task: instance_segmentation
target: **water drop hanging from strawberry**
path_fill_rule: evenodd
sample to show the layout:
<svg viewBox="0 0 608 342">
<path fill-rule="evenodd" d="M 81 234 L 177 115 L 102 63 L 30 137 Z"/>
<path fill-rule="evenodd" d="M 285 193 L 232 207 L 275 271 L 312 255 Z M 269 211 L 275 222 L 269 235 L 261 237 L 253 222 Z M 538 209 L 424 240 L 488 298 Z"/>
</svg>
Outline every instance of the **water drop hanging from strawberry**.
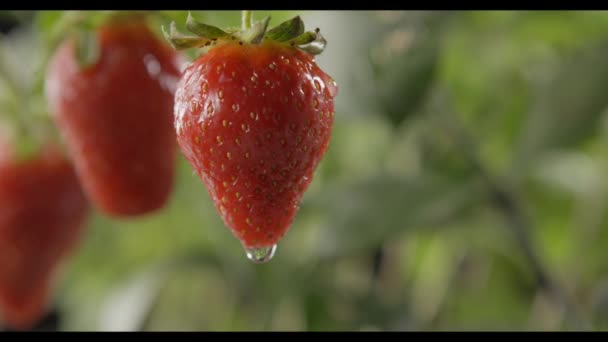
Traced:
<svg viewBox="0 0 608 342">
<path fill-rule="evenodd" d="M 164 33 L 176 49 L 200 48 L 202 53 L 183 73 L 175 94 L 174 122 L 178 141 L 181 150 L 207 188 L 211 198 L 226 225 L 241 242 L 249 259 L 257 263 L 270 261 L 275 252 L 277 243 L 286 233 L 296 217 L 301 199 L 312 181 L 315 170 L 328 149 L 334 118 L 334 99 L 337 94 L 337 84 L 315 62 L 314 55 L 321 53 L 326 43 L 318 29 L 313 32 L 305 32 L 303 23 L 298 16 L 268 31 L 269 17 L 251 24 L 249 11 L 244 11 L 242 31 L 229 32 L 197 22 L 190 15 L 186 25 L 195 36 L 185 36 L 177 32 L 173 22 L 170 33 Z"/>
</svg>

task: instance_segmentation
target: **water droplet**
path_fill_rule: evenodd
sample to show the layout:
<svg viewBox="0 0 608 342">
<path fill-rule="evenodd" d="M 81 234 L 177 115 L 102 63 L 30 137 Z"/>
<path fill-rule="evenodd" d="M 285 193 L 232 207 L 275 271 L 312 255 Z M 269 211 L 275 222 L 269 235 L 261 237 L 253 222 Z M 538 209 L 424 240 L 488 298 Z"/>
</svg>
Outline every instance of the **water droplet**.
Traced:
<svg viewBox="0 0 608 342">
<path fill-rule="evenodd" d="M 277 247 L 276 243 L 275 245 L 265 247 L 261 247 L 245 248 L 247 258 L 257 264 L 265 263 L 271 260 L 274 257 Z"/>
<path fill-rule="evenodd" d="M 316 90 L 319 92 L 321 91 L 321 87 L 320 83 L 318 79 L 314 79 L 314 83 L 313 81 Z"/>
<path fill-rule="evenodd" d="M 328 82 L 327 81 L 327 86 L 329 93 L 332 98 L 336 97 L 338 93 L 338 87 L 336 82 L 332 79 Z"/>
</svg>

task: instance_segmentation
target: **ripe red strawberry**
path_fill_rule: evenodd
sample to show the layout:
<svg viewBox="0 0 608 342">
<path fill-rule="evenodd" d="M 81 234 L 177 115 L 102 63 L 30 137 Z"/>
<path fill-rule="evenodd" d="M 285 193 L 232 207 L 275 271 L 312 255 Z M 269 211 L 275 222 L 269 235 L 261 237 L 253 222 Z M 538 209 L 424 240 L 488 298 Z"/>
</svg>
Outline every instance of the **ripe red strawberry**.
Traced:
<svg viewBox="0 0 608 342">
<path fill-rule="evenodd" d="M 217 40 L 208 52 L 196 60 L 184 72 L 175 95 L 175 125 L 181 149 L 208 189 L 210 195 L 225 223 L 248 250 L 260 253 L 249 257 L 258 261 L 264 261 L 274 253 L 274 247 L 287 231 L 296 216 L 302 196 L 312 181 L 314 172 L 328 148 L 334 117 L 334 100 L 337 90 L 335 82 L 317 66 L 312 55 L 291 45 L 266 39 L 260 43 L 252 43 L 237 39 L 226 38 Z"/>
<path fill-rule="evenodd" d="M 85 226 L 89 211 L 89 206 L 71 164 L 56 148 L 46 148 L 39 153 L 26 159 L 16 159 L 6 145 L 1 145 L 0 150 L 0 227 L 0 320 L 15 329 L 27 329 L 41 319 L 45 313 L 51 290 L 52 278 L 58 266 L 74 249 Z"/>
<path fill-rule="evenodd" d="M 66 142 L 87 195 L 95 206 L 109 216 L 127 217 L 149 213 L 164 207 L 172 191 L 176 150 L 175 134 L 172 128 L 173 97 L 176 83 L 180 74 L 180 56 L 154 34 L 143 20 L 133 17 L 107 21 L 97 29 L 96 34 L 99 50 L 99 57 L 93 65 L 83 68 L 79 67 L 73 39 L 68 39 L 58 48 L 50 62 L 47 72 L 46 94 L 56 122 Z"/>
</svg>

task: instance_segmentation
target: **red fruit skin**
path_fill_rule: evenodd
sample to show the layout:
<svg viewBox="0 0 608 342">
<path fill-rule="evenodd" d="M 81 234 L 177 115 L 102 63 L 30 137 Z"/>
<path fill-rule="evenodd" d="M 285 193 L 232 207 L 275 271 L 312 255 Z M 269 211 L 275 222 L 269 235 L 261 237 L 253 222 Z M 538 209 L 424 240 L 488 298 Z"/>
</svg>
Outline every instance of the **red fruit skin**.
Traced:
<svg viewBox="0 0 608 342">
<path fill-rule="evenodd" d="M 75 55 L 72 40 L 67 40 L 60 46 L 51 60 L 47 72 L 46 91 L 51 111 L 66 143 L 86 193 L 93 204 L 105 214 L 116 217 L 131 217 L 153 212 L 165 206 L 172 192 L 176 151 L 175 134 L 172 128 L 173 95 L 180 73 L 181 57 L 152 33 L 144 23 L 138 20 L 127 22 L 113 22 L 100 27 L 97 33 L 101 54 L 97 63 L 85 69 L 79 69 Z"/>
<path fill-rule="evenodd" d="M 277 243 L 288 230 L 297 213 L 302 196 L 312 181 L 314 171 L 328 148 L 334 117 L 334 99 L 337 89 L 334 81 L 316 65 L 312 56 L 299 50 L 269 42 L 258 45 L 227 43 L 217 46 L 191 64 L 185 71 L 176 91 L 174 115 L 178 142 L 183 153 L 205 185 L 225 224 L 246 248 L 267 247 Z"/>
<path fill-rule="evenodd" d="M 1 154 L 6 156 L 0 160 L 0 318 L 4 324 L 22 330 L 33 326 L 45 313 L 53 274 L 60 262 L 66 258 L 75 248 L 83 232 L 90 210 L 88 203 L 71 164 L 57 149 L 47 148 L 38 156 L 21 161 L 17 161 L 10 157 L 11 153 L 6 153 L 6 145 Z"/>
</svg>

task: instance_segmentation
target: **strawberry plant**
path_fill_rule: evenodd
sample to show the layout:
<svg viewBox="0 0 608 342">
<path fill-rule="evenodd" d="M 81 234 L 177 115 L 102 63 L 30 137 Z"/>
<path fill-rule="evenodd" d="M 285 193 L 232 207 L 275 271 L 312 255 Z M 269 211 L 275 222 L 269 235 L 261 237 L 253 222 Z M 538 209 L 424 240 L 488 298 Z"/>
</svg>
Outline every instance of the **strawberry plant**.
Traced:
<svg viewBox="0 0 608 342">
<path fill-rule="evenodd" d="M 5 96 L 0 104 L 2 115 L 0 142 L 0 321 L 11 328 L 21 330 L 30 328 L 44 317 L 53 292 L 54 278 L 61 263 L 73 253 L 82 234 L 89 216 L 89 206 L 72 165 L 64 153 L 50 124 L 33 113 L 27 104 L 36 100 L 26 87 L 11 77 L 8 64 L 0 57 L 0 75 L 9 96 Z"/>
</svg>

